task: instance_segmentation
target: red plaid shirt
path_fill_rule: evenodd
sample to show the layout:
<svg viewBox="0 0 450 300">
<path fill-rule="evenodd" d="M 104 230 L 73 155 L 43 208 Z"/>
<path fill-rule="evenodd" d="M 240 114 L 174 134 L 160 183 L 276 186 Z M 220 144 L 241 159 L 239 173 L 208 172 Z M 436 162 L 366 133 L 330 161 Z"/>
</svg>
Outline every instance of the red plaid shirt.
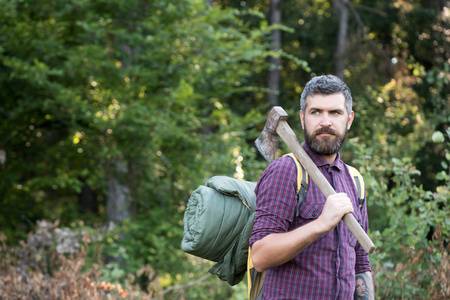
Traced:
<svg viewBox="0 0 450 300">
<path fill-rule="evenodd" d="M 371 271 L 368 255 L 360 245 L 342 221 L 335 229 L 326 233 L 308 247 L 301 252 L 292 260 L 280 266 L 268 269 L 265 276 L 263 288 L 263 299 L 353 299 L 355 287 L 355 274 Z M 250 241 L 250 245 L 270 234 L 291 231 L 317 218 L 322 212 L 326 199 L 314 182 L 310 181 L 308 192 L 300 207 L 300 216 L 295 217 L 297 202 L 297 176 L 296 165 L 290 157 L 283 157 L 274 161 L 264 172 L 259 179 L 255 192 L 257 196 L 257 205 L 255 221 Z M 357 191 L 347 168 L 338 155 L 334 163 L 330 165 L 326 160 L 311 151 L 306 145 L 302 146 L 337 192 L 345 192 L 351 198 L 354 208 L 354 216 L 363 226 L 367 233 L 368 221 L 366 204 L 360 210 L 357 198 Z"/>
</svg>

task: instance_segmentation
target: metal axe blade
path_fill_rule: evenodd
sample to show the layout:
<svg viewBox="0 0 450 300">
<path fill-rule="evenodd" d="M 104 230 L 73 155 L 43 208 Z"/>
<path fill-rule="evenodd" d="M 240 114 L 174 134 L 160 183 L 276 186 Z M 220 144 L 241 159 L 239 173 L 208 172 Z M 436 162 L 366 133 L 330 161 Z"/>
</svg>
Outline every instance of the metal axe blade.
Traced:
<svg viewBox="0 0 450 300">
<path fill-rule="evenodd" d="M 270 163 L 275 159 L 275 154 L 278 147 L 278 135 L 276 131 L 278 125 L 280 121 L 287 121 L 288 115 L 282 107 L 278 106 L 274 106 L 271 110 L 264 128 L 259 137 L 255 140 L 255 144 L 258 150 L 265 159 Z"/>
</svg>

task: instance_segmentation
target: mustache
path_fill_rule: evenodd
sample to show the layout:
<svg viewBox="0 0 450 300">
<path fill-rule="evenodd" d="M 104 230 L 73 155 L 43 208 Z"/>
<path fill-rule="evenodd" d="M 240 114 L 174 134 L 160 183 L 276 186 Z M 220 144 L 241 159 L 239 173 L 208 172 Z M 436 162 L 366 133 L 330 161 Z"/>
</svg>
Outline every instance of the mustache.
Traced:
<svg viewBox="0 0 450 300">
<path fill-rule="evenodd" d="M 333 135 L 336 135 L 336 131 L 331 128 L 327 127 L 323 127 L 319 129 L 313 134 L 316 136 L 320 134 L 325 133 Z"/>
</svg>

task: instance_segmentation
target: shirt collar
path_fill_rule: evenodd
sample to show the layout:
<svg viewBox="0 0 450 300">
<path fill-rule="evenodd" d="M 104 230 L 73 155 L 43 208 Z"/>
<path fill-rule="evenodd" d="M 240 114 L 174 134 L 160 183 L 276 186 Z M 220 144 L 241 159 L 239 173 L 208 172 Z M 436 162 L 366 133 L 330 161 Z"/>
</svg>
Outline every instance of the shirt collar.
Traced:
<svg viewBox="0 0 450 300">
<path fill-rule="evenodd" d="M 341 159 L 340 158 L 340 154 L 338 151 L 335 161 L 331 164 L 329 163 L 320 155 L 311 150 L 309 147 L 305 142 L 302 147 L 309 156 L 318 167 L 322 167 L 326 166 L 331 167 L 335 167 L 339 169 L 340 170 L 344 170 L 344 165 L 345 165 Z"/>
</svg>

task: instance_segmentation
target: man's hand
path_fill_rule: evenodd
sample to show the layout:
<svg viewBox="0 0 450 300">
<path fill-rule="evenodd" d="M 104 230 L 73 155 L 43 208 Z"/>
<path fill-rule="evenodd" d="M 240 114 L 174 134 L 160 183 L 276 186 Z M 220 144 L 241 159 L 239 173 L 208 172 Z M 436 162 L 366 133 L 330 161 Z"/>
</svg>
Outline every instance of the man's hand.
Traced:
<svg viewBox="0 0 450 300">
<path fill-rule="evenodd" d="M 336 193 L 328 197 L 322 212 L 318 219 L 318 220 L 324 227 L 324 231 L 328 232 L 329 231 L 333 230 L 346 213 L 353 213 L 354 209 L 350 199 L 345 193 Z"/>
</svg>

